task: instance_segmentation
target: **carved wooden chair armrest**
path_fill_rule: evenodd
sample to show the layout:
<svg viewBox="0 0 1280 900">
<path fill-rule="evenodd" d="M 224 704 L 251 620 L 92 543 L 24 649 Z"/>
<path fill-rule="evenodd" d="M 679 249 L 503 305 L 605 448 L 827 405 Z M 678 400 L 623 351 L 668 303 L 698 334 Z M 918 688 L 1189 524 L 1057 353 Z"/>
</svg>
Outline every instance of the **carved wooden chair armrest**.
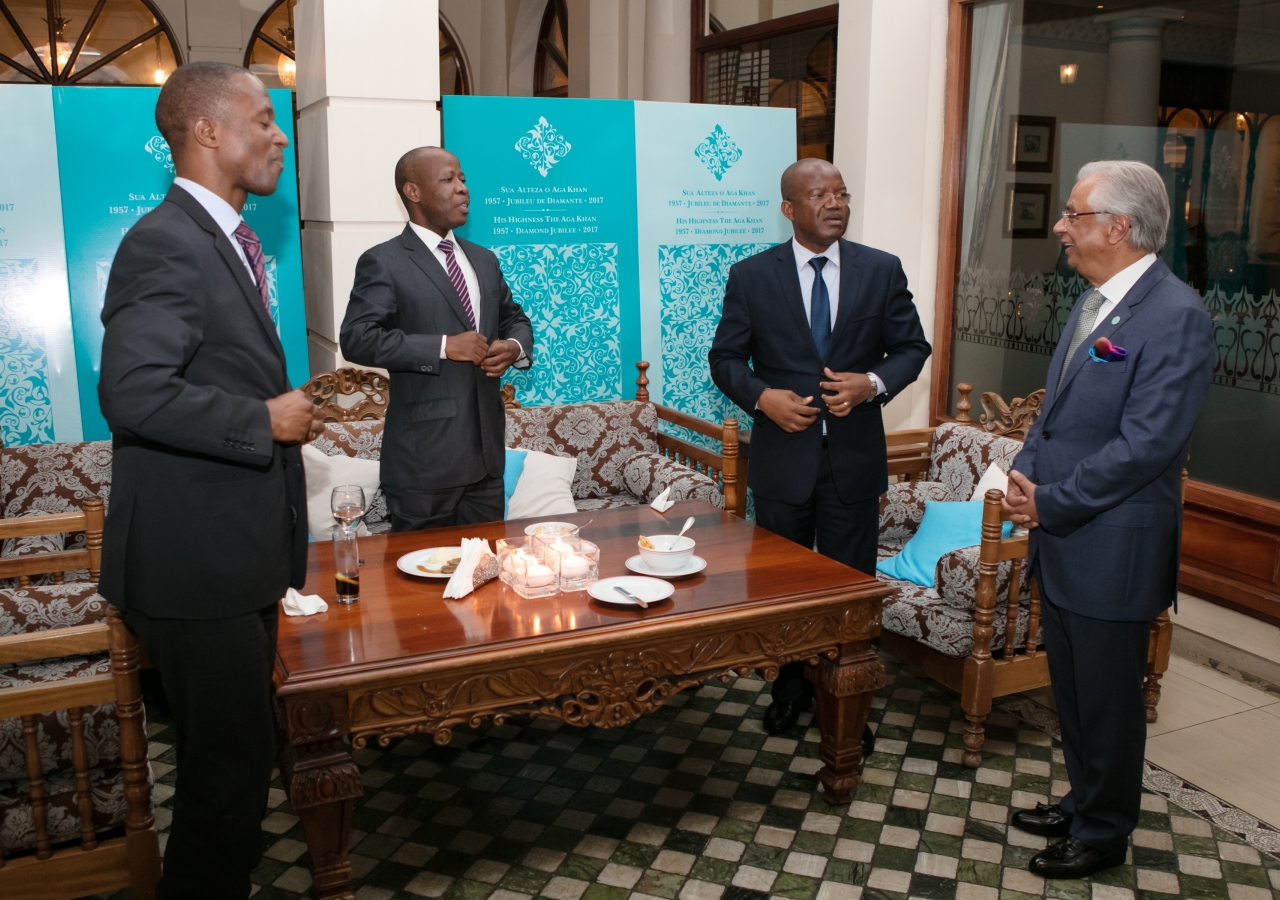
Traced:
<svg viewBox="0 0 1280 900">
<path fill-rule="evenodd" d="M 379 371 L 345 367 L 313 377 L 302 389 L 305 395 L 321 408 L 326 422 L 350 422 L 368 419 L 384 419 L 389 399 L 389 383 L 387 377 Z M 340 403 L 338 397 L 358 397 L 347 404 Z"/>
<path fill-rule="evenodd" d="M 0 559 L 0 579 L 17 578 L 21 587 L 27 586 L 32 575 L 52 574 L 55 584 L 64 584 L 64 572 L 87 569 L 91 583 L 99 579 L 105 504 L 101 498 L 92 497 L 85 500 L 82 510 L 75 512 L 0 519 L 0 541 L 13 538 L 84 531 L 86 538 L 85 549 L 48 552 Z"/>
</svg>

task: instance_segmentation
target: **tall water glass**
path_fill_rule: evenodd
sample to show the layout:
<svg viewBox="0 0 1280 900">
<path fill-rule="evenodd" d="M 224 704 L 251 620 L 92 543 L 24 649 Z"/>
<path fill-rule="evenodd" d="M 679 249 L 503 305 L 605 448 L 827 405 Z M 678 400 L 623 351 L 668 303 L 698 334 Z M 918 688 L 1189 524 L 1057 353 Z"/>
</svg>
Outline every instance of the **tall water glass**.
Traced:
<svg viewBox="0 0 1280 900">
<path fill-rule="evenodd" d="M 356 528 L 365 511 L 365 500 L 363 488 L 353 485 L 335 487 L 331 496 L 331 510 L 338 523 L 333 532 L 333 552 L 335 568 L 336 598 L 339 604 L 350 604 L 359 601 L 359 555 Z"/>
</svg>

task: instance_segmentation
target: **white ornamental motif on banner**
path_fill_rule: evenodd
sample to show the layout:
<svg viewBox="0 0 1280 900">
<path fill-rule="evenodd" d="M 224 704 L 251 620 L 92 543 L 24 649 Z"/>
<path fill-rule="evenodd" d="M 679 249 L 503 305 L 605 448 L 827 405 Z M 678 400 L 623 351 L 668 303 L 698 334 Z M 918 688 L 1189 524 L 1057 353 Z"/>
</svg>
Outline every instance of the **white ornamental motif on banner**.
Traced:
<svg viewBox="0 0 1280 900">
<path fill-rule="evenodd" d="M 171 148 L 165 139 L 158 134 L 150 138 L 144 146 L 144 150 L 151 155 L 157 162 L 162 163 L 167 170 L 174 171 L 174 166 Z"/>
<path fill-rule="evenodd" d="M 540 116 L 537 124 L 516 142 L 515 149 L 545 178 L 553 166 L 567 155 L 571 149 L 571 145 L 544 117 Z"/>
<path fill-rule="evenodd" d="M 695 148 L 695 156 L 719 182 L 731 166 L 742 158 L 743 152 L 718 123 L 709 136 Z"/>
</svg>

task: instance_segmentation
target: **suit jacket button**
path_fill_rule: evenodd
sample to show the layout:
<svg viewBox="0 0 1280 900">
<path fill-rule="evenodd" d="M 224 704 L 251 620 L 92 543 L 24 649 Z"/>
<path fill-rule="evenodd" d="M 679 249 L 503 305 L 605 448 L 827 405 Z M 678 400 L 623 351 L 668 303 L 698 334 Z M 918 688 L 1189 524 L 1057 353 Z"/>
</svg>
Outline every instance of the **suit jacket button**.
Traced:
<svg viewBox="0 0 1280 900">
<path fill-rule="evenodd" d="M 1043 439 L 1047 441 L 1051 439 L 1051 433 L 1048 431 L 1044 431 L 1042 434 Z"/>
</svg>

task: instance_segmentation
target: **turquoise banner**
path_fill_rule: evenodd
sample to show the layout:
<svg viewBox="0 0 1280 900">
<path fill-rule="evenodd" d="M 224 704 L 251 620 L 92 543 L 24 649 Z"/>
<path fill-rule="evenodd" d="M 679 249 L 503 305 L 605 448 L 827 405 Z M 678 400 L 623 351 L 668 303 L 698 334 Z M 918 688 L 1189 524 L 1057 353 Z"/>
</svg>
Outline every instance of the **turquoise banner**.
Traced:
<svg viewBox="0 0 1280 900">
<path fill-rule="evenodd" d="M 0 186 L 0 433 L 4 446 L 82 439 L 69 301 L 51 87 L 42 85 L 0 85 Z"/>
<path fill-rule="evenodd" d="M 86 440 L 106 439 L 110 434 L 97 402 L 102 333 L 101 311 L 112 260 L 122 238 L 135 222 L 162 201 L 174 178 L 173 157 L 154 123 L 154 106 L 160 89 L 132 87 L 69 87 L 52 89 L 70 294 L 83 435 Z M 303 293 L 295 158 L 292 150 L 285 152 L 285 164 L 276 193 L 269 197 L 249 197 L 243 211 L 244 220 L 260 235 L 267 264 L 272 314 L 284 347 L 291 382 L 299 386 L 309 378 Z M 270 90 L 280 127 L 293 142 L 291 91 Z"/>
<path fill-rule="evenodd" d="M 469 220 L 459 235 L 494 251 L 515 297 L 532 321 L 537 346 L 535 366 L 524 372 L 510 372 L 505 379 L 515 384 L 520 402 L 526 405 L 607 400 L 634 396 L 634 362 L 641 358 L 634 111 L 631 101 L 541 98 L 446 96 L 443 101 L 445 146 L 458 156 L 472 196 Z"/>
<path fill-rule="evenodd" d="M 634 397 L 635 361 L 649 360 L 650 394 L 657 401 L 715 422 L 736 414 L 747 428 L 750 420 L 711 385 L 706 355 L 719 317 L 729 265 L 790 237 L 790 225 L 779 212 L 780 173 L 795 159 L 794 110 L 609 100 L 449 96 L 444 99 L 444 145 L 458 156 L 473 196 L 469 220 L 461 235 L 495 251 L 516 299 L 533 321 L 537 349 L 534 368 L 507 376 L 525 406 Z"/>
</svg>

